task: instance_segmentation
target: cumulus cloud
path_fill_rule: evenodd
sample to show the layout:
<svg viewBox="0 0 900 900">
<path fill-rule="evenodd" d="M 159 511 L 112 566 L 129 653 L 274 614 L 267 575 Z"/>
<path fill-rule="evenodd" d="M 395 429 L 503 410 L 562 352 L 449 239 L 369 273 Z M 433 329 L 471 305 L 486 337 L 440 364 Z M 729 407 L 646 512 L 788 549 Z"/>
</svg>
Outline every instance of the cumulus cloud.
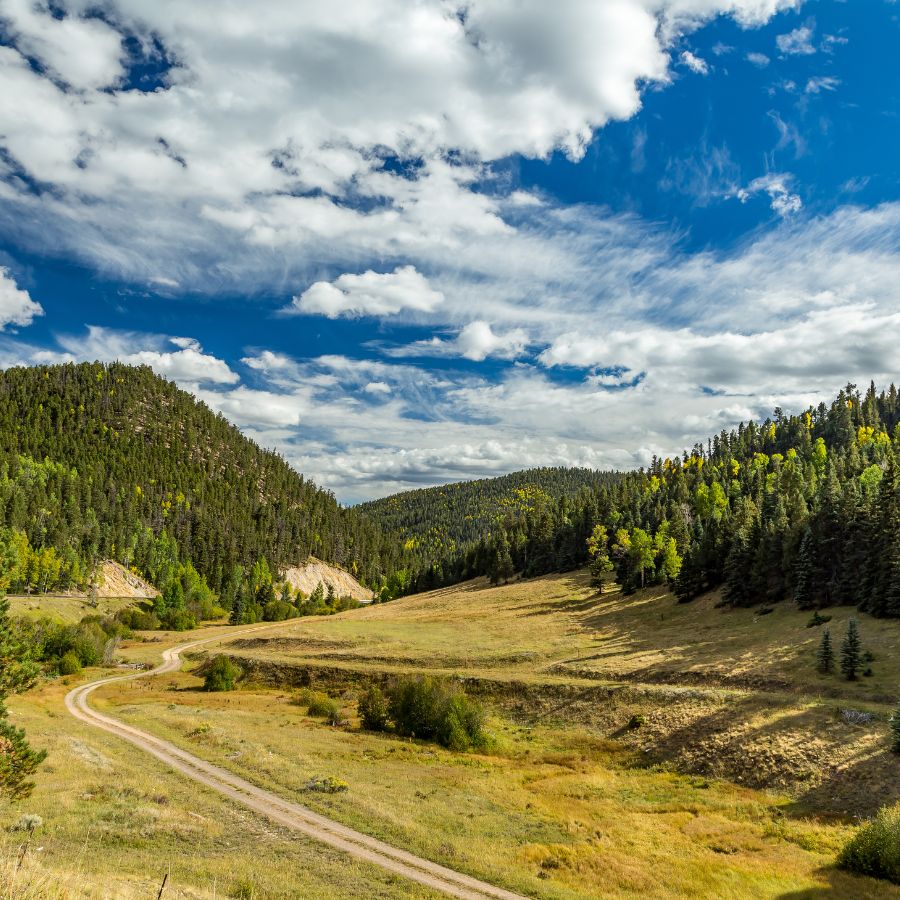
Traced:
<svg viewBox="0 0 900 900">
<path fill-rule="evenodd" d="M 204 352 L 199 342 L 191 338 L 172 337 L 128 331 L 122 331 L 91 325 L 85 335 L 64 335 L 57 338 L 61 351 L 51 351 L 35 357 L 33 362 L 82 361 L 121 362 L 134 365 L 148 365 L 158 374 L 185 386 L 204 384 L 224 385 L 237 383 L 240 377 L 224 361 Z"/>
<path fill-rule="evenodd" d="M 812 26 L 802 26 L 785 34 L 777 35 L 776 40 L 777 49 L 785 56 L 796 55 L 812 55 L 817 51 L 812 43 L 813 31 Z"/>
<path fill-rule="evenodd" d="M 782 217 L 788 216 L 798 212 L 802 209 L 802 201 L 799 195 L 791 191 L 790 186 L 793 179 L 791 175 L 784 173 L 769 173 L 752 181 L 745 187 L 738 189 L 734 194 L 743 204 L 754 196 L 762 192 L 768 195 L 772 210 Z"/>
<path fill-rule="evenodd" d="M 44 311 L 40 304 L 32 299 L 27 291 L 20 290 L 7 268 L 0 267 L 0 330 L 4 330 L 9 325 L 23 327 L 30 325 L 34 318 L 43 315 Z"/>
<path fill-rule="evenodd" d="M 688 50 L 684 50 L 680 57 L 681 62 L 694 73 L 706 76 L 709 72 L 709 67 L 705 60 L 697 56 Z"/>
<path fill-rule="evenodd" d="M 333 318 L 344 316 L 379 316 L 394 315 L 402 311 L 432 312 L 444 299 L 441 293 L 431 288 L 427 279 L 412 266 L 397 267 L 392 273 L 379 273 L 369 270 L 360 275 L 344 274 L 331 283 L 322 281 L 316 282 L 299 296 L 295 297 L 289 311 L 310 314 L 318 314 Z"/>
<path fill-rule="evenodd" d="M 768 66 L 770 62 L 769 57 L 762 53 L 758 52 L 750 52 L 746 54 L 746 58 L 750 63 L 759 68 L 764 68 Z"/>
<path fill-rule="evenodd" d="M 98 19 L 94 0 L 64 0 L 50 5 L 8 0 L 0 13 L 10 40 L 0 48 L 0 121 L 11 177 L 0 179 L 0 232 L 29 249 L 71 255 L 113 275 L 183 291 L 256 290 L 314 271 L 360 271 L 375 257 L 391 265 L 448 266 L 480 239 L 492 242 L 481 252 L 486 264 L 500 255 L 503 238 L 517 236 L 498 198 L 478 189 L 490 175 L 489 164 L 513 154 L 544 158 L 557 149 L 578 160 L 596 130 L 609 121 L 629 119 L 640 107 L 642 86 L 668 82 L 671 48 L 676 40 L 723 12 L 745 26 L 760 24 L 796 0 L 624 0 L 602 3 L 486 0 L 471 4 L 411 4 L 403 0 L 350 0 L 337 7 L 322 0 L 217 7 L 166 0 L 109 0 Z M 134 65 L 159 71 L 150 90 L 138 90 L 128 81 Z"/>
<path fill-rule="evenodd" d="M 518 328 L 499 333 L 494 331 L 490 323 L 482 320 L 475 320 L 464 326 L 453 340 L 447 340 L 437 337 L 416 342 L 404 347 L 386 349 L 388 355 L 398 357 L 407 356 L 438 357 L 461 357 L 474 361 L 482 361 L 490 357 L 502 359 L 513 359 L 522 355 L 528 343 L 528 334 L 524 329 Z"/>
<path fill-rule="evenodd" d="M 0 22 L 7 28 L 8 36 L 24 54 L 38 61 L 50 76 L 77 90 L 92 90 L 105 88 L 116 84 L 124 74 L 122 63 L 123 51 L 121 34 L 96 17 L 84 18 L 78 15 L 60 17 L 54 16 L 49 5 L 28 0 L 5 0 L 0 13 Z"/>
</svg>

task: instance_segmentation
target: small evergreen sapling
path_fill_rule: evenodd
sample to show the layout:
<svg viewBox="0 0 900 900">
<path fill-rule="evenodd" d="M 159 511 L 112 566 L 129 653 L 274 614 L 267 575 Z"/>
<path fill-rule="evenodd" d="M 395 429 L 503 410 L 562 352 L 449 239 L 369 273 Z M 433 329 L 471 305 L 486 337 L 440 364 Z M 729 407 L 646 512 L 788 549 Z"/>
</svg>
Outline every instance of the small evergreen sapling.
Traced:
<svg viewBox="0 0 900 900">
<path fill-rule="evenodd" d="M 834 653 L 830 634 L 830 630 L 826 629 L 823 634 L 822 639 L 817 654 L 817 670 L 822 674 L 829 674 L 833 672 L 834 666 Z"/>
<path fill-rule="evenodd" d="M 858 623 L 855 618 L 851 618 L 848 623 L 847 633 L 841 648 L 841 671 L 847 680 L 856 680 L 858 671 L 861 665 L 861 649 Z"/>
<path fill-rule="evenodd" d="M 900 705 L 899 703 L 890 719 L 891 739 L 891 748 L 893 752 L 900 753 Z"/>
</svg>

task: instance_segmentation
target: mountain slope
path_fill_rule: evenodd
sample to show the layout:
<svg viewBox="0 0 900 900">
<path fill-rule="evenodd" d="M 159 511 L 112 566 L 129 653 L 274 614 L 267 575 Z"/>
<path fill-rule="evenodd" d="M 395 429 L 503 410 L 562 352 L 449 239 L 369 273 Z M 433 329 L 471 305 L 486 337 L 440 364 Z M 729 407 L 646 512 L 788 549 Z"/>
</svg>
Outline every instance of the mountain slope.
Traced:
<svg viewBox="0 0 900 900">
<path fill-rule="evenodd" d="M 468 575 L 456 572 L 457 562 L 497 530 L 499 523 L 521 518 L 546 508 L 575 501 L 579 495 L 586 495 L 613 483 L 621 476 L 617 473 L 580 468 L 544 467 L 518 471 L 499 477 L 462 482 L 404 492 L 360 505 L 359 509 L 388 531 L 396 535 L 417 564 L 421 587 L 430 587 L 429 576 L 437 577 L 438 583 L 448 583 Z M 442 567 L 447 570 L 439 576 L 435 574 Z"/>
<path fill-rule="evenodd" d="M 145 367 L 94 364 L 9 369 L 0 373 L 0 521 L 9 555 L 17 552 L 18 568 L 9 578 L 27 581 L 26 590 L 84 585 L 97 561 L 107 557 L 135 567 L 163 591 L 180 565 L 191 564 L 215 592 L 233 590 L 236 566 L 247 570 L 261 557 L 274 569 L 304 563 L 310 554 L 344 567 L 364 581 L 377 584 L 399 557 L 391 540 L 358 512 L 341 508 L 332 495 L 301 477 L 275 453 L 264 451 L 202 403 Z"/>
<path fill-rule="evenodd" d="M 424 566 L 413 579 L 419 590 L 486 573 L 497 583 L 519 572 L 527 576 L 571 569 L 591 561 L 596 578 L 614 577 L 627 591 L 669 581 L 684 602 L 722 585 L 724 604 L 738 607 L 793 599 L 802 610 L 850 603 L 879 616 L 900 616 L 900 397 L 894 385 L 878 394 L 873 383 L 864 394 L 850 383 L 832 401 L 791 416 L 779 409 L 762 423 L 750 422 L 716 436 L 671 459 L 654 459 L 649 468 L 616 477 L 599 473 L 578 492 L 560 491 L 555 498 L 536 487 L 505 493 L 488 481 L 399 495 L 364 507 L 381 522 L 399 529 Z M 555 483 L 566 483 L 564 470 Z"/>
</svg>

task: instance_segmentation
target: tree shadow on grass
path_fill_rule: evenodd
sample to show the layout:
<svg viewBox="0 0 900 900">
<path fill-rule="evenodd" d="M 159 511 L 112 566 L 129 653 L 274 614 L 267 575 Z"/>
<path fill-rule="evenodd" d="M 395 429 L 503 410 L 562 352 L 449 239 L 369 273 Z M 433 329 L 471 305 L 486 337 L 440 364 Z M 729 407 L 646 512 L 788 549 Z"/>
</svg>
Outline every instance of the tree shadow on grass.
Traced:
<svg viewBox="0 0 900 900">
<path fill-rule="evenodd" d="M 900 887 L 885 881 L 851 874 L 832 865 L 819 868 L 813 873 L 820 879 L 828 883 L 825 885 L 777 894 L 778 900 L 877 900 L 900 897 Z"/>
</svg>

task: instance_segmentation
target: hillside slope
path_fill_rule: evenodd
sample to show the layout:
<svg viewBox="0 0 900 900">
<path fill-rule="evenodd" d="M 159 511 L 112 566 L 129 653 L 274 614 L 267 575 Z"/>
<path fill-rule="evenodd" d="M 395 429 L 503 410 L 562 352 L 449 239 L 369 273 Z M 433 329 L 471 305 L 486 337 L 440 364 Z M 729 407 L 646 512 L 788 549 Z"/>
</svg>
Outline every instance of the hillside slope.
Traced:
<svg viewBox="0 0 900 900">
<path fill-rule="evenodd" d="M 302 565 L 287 568 L 282 574 L 284 581 L 297 591 L 310 595 L 320 583 L 326 587 L 330 586 L 338 597 L 348 597 L 361 602 L 372 602 L 373 592 L 362 585 L 346 571 L 311 557 Z"/>
<path fill-rule="evenodd" d="M 554 520 L 564 519 L 569 509 L 581 506 L 600 489 L 614 485 L 621 477 L 620 473 L 582 468 L 544 467 L 524 470 L 493 478 L 479 479 L 404 492 L 360 505 L 359 510 L 402 540 L 413 562 L 413 584 L 419 590 L 442 584 L 453 583 L 483 572 L 480 547 L 509 525 L 551 515 Z M 581 548 L 585 542 L 579 537 Z"/>
<path fill-rule="evenodd" d="M 18 559 L 7 579 L 13 589 L 54 590 L 87 585 L 98 561 L 106 557 L 136 568 L 163 592 L 181 566 L 190 564 L 215 591 L 234 589 L 237 566 L 245 571 L 262 556 L 273 570 L 304 562 L 310 554 L 343 567 L 361 579 L 376 583 L 397 563 L 395 544 L 357 511 L 340 508 L 333 496 L 303 478 L 276 454 L 259 448 L 219 415 L 148 368 L 98 363 L 9 369 L 0 373 L 0 524 L 2 541 Z"/>
</svg>

